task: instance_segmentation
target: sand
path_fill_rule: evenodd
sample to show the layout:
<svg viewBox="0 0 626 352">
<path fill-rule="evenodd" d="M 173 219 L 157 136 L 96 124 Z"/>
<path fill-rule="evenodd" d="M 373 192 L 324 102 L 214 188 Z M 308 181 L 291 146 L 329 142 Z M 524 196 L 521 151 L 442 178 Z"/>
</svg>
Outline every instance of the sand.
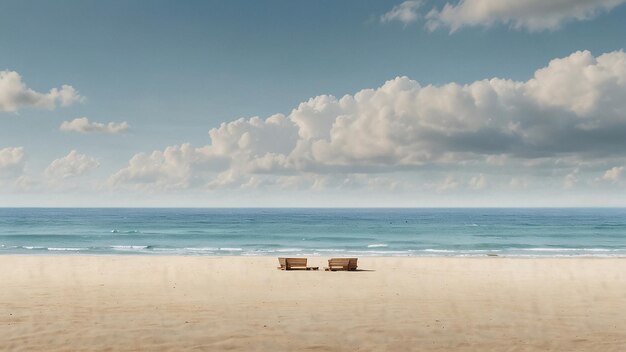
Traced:
<svg viewBox="0 0 626 352">
<path fill-rule="evenodd" d="M 43 350 L 178 351 L 185 350 L 228 351 L 383 351 L 387 350 L 420 351 L 626 351 L 626 259 L 593 259 L 433 258 L 361 258 L 358 266 L 369 271 L 353 272 L 276 271 L 277 258 L 260 257 L 78 256 L 2 256 L 0 260 L 2 271 L 0 291 L 0 350 L 19 351 Z M 310 258 L 310 264 L 324 266 L 324 258 Z"/>
</svg>

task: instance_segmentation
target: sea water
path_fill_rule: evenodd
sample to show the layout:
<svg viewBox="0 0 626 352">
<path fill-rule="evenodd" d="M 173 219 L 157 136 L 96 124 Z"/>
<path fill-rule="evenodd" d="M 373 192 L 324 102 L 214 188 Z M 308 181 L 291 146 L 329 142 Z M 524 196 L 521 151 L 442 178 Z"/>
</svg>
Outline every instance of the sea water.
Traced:
<svg viewBox="0 0 626 352">
<path fill-rule="evenodd" d="M 148 209 L 68 209 L 2 208 L 0 212 L 0 254 L 123 255 L 239 255 L 243 256 L 266 255 L 275 256 L 296 255 L 319 256 L 522 256 L 626 256 L 626 209 Z"/>
</svg>

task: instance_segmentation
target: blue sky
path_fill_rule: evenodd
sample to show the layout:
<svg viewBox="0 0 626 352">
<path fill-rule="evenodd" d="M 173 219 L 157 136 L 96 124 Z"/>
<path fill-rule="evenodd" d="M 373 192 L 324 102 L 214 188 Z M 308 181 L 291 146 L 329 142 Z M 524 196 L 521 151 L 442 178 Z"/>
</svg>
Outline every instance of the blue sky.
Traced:
<svg viewBox="0 0 626 352">
<path fill-rule="evenodd" d="M 0 84 L 0 150 L 5 150 L 5 163 L 0 162 L 0 205 L 52 205 L 83 206 L 118 205 L 245 206 L 354 206 L 454 206 L 515 205 L 523 194 L 522 205 L 622 205 L 624 162 L 619 143 L 597 137 L 610 130 L 617 131 L 626 123 L 626 116 L 615 105 L 609 118 L 600 107 L 612 107 L 599 98 L 584 107 L 557 103 L 571 119 L 585 118 L 606 129 L 589 132 L 589 127 L 551 130 L 552 124 L 532 127 L 532 133 L 566 136 L 561 148 L 546 146 L 511 153 L 512 144 L 501 145 L 499 150 L 475 150 L 471 141 L 441 145 L 425 144 L 431 138 L 420 132 L 417 140 L 373 133 L 385 121 L 392 124 L 410 117 L 422 122 L 416 128 L 428 129 L 430 119 L 445 113 L 458 117 L 470 112 L 454 101 L 443 101 L 435 108 L 421 102 L 414 112 L 398 106 L 398 100 L 357 109 L 354 118 L 365 117 L 344 132 L 357 143 L 337 144 L 346 138 L 327 135 L 307 135 L 301 123 L 294 131 L 292 110 L 313 97 L 353 95 L 364 89 L 377 89 L 400 75 L 420 84 L 418 89 L 400 81 L 393 84 L 413 92 L 427 86 L 466 85 L 495 77 L 525 83 L 552 60 L 568 58 L 574 53 L 588 51 L 592 60 L 612 52 L 613 78 L 591 79 L 589 91 L 609 89 L 619 97 L 625 94 L 619 54 L 626 45 L 626 7 L 620 0 L 555 2 L 554 8 L 543 9 L 533 0 L 514 2 L 504 10 L 488 0 L 406 2 L 413 19 L 385 18 L 401 1 L 353 1 L 54 1 L 5 1 L 0 4 L 0 70 L 17 73 L 26 87 L 42 94 L 68 84 L 78 92 L 70 103 L 43 107 L 24 103 L 17 109 L 2 108 L 2 88 Z M 287 128 L 250 134 L 258 143 L 246 147 L 218 149 L 208 130 L 241 118 L 259 117 L 263 120 L 279 112 L 286 118 L 273 124 Z M 158 154 L 133 166 L 128 162 L 138 154 L 147 156 L 187 144 L 194 150 L 164 162 Z M 528 114 L 564 117 L 544 105 L 560 98 L 540 96 Z M 62 131 L 60 125 L 86 116 L 89 124 L 103 123 L 100 133 L 75 125 Z M 273 146 L 289 132 L 309 141 L 310 149 L 295 153 L 295 139 Z M 470 20 L 463 15 L 462 9 L 482 4 L 496 9 Z M 505 112 L 480 110 L 484 119 L 511 119 Z M 372 152 L 357 142 L 369 139 L 388 154 Z M 569 147 L 567 136 L 589 140 L 584 148 Z M 378 116 L 395 107 L 398 113 L 378 121 L 364 118 Z M 505 166 L 479 162 L 490 158 L 509 159 Z M 129 127 L 113 133 L 105 126 L 125 122 Z M 446 5 L 457 12 L 436 17 Z M 496 144 L 499 139 L 484 130 L 485 138 Z M 473 133 L 477 129 L 473 123 L 462 127 Z M 330 142 L 324 148 L 311 137 Z M 450 128 L 458 122 L 437 120 Z M 524 126 L 528 120 L 506 121 Z M 439 97 L 450 93 L 444 90 L 434 94 Z M 473 155 L 459 155 L 464 148 Z M 436 19 L 439 28 L 429 27 Z"/>
</svg>

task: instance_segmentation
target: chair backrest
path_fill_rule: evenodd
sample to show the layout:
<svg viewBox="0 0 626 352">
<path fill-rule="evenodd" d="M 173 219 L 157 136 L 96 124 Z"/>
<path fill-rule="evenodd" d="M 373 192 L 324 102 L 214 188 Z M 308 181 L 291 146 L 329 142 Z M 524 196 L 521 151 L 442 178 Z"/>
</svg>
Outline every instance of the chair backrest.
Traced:
<svg viewBox="0 0 626 352">
<path fill-rule="evenodd" d="M 336 268 L 340 267 L 344 270 L 346 270 L 353 271 L 357 269 L 357 264 L 358 258 L 332 258 L 328 260 L 329 268 Z"/>
<path fill-rule="evenodd" d="M 357 268 L 357 264 L 358 258 L 349 258 L 348 270 L 356 270 Z"/>
<path fill-rule="evenodd" d="M 332 258 L 328 260 L 328 264 L 330 268 L 337 267 L 342 267 L 346 270 L 348 270 L 350 262 L 350 258 Z"/>
<path fill-rule="evenodd" d="M 286 262 L 286 267 L 287 269 L 291 268 L 300 267 L 306 267 L 307 265 L 307 258 L 285 258 Z"/>
</svg>

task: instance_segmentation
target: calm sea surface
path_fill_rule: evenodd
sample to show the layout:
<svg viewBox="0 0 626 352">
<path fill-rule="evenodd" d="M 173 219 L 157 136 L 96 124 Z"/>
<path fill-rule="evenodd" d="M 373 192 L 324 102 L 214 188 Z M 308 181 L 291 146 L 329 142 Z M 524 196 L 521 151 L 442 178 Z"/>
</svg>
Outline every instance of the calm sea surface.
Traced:
<svg viewBox="0 0 626 352">
<path fill-rule="evenodd" d="M 0 254 L 132 254 L 155 255 L 249 255 L 390 256 L 484 256 L 490 254 L 505 256 L 626 256 L 626 209 L 16 209 L 0 208 Z"/>
</svg>

